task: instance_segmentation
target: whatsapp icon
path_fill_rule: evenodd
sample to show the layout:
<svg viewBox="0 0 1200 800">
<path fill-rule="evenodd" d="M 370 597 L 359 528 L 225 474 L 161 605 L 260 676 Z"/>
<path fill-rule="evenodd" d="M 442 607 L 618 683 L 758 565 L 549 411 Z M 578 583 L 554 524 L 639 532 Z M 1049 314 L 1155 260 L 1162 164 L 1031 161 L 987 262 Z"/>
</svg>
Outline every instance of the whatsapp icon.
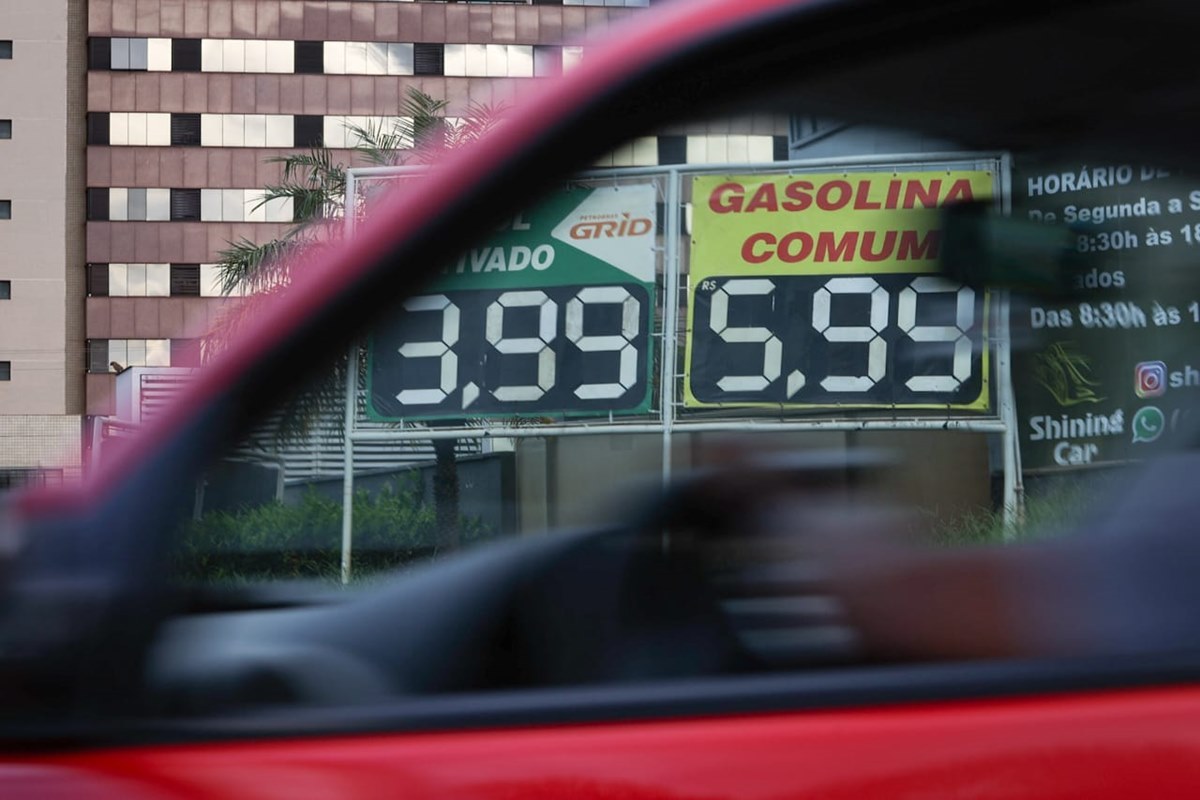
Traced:
<svg viewBox="0 0 1200 800">
<path fill-rule="evenodd" d="M 1132 421 L 1133 443 L 1143 442 L 1148 443 L 1157 440 L 1162 434 L 1165 427 L 1165 416 L 1161 410 L 1153 406 L 1146 406 L 1137 411 Z"/>
</svg>

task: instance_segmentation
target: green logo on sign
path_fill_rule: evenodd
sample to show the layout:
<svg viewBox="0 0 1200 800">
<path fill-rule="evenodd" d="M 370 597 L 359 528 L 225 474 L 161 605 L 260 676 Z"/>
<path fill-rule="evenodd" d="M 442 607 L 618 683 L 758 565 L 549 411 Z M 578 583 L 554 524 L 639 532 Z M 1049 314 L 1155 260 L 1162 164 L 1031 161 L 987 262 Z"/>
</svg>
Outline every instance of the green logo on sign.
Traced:
<svg viewBox="0 0 1200 800">
<path fill-rule="evenodd" d="M 1075 344 L 1068 342 L 1058 342 L 1050 345 L 1036 356 L 1034 374 L 1036 381 L 1047 390 L 1061 407 L 1068 407 L 1085 403 L 1098 403 L 1106 398 L 1099 396 L 1095 389 L 1100 383 L 1089 378 L 1092 369 L 1089 358 L 1075 350 Z"/>
<path fill-rule="evenodd" d="M 1161 435 L 1165 427 L 1165 417 L 1161 410 L 1153 406 L 1147 406 L 1138 410 L 1134 417 L 1132 425 L 1134 443 L 1143 442 L 1148 443 L 1157 440 Z"/>
</svg>

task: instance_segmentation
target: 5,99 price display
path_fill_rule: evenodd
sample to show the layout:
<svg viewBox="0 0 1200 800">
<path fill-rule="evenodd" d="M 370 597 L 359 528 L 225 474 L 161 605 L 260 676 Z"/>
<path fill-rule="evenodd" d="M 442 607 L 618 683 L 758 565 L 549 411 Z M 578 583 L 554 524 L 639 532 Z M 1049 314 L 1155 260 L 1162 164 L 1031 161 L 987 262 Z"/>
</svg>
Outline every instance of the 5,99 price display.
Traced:
<svg viewBox="0 0 1200 800">
<path fill-rule="evenodd" d="M 523 416 L 598 416 L 644 413 L 650 408 L 656 252 L 654 247 L 656 186 L 645 183 L 595 188 L 577 186 L 561 190 L 540 206 L 511 220 L 484 246 L 463 254 L 424 295 L 408 299 L 389 321 L 375 330 L 368 345 L 368 417 L 383 421 Z"/>
<path fill-rule="evenodd" d="M 684 405 L 694 408 L 767 407 L 802 410 L 887 409 L 948 409 L 985 412 L 990 407 L 987 296 L 937 276 L 941 236 L 936 208 L 948 203 L 990 198 L 996 178 L 989 170 L 941 168 L 907 172 L 886 169 L 858 172 L 696 176 L 692 183 L 693 214 Z"/>
<path fill-rule="evenodd" d="M 708 278 L 694 292 L 690 388 L 693 399 L 706 404 L 756 403 L 809 405 L 962 405 L 977 399 L 983 390 L 983 300 L 971 288 L 952 284 L 930 275 L 822 276 L 781 276 L 765 278 Z"/>
</svg>

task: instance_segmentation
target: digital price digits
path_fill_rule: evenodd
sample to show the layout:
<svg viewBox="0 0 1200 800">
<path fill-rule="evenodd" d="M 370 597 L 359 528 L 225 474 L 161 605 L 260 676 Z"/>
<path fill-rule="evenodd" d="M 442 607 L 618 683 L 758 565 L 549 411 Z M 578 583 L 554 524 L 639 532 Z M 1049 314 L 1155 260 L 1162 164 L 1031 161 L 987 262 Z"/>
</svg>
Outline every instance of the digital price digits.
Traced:
<svg viewBox="0 0 1200 800">
<path fill-rule="evenodd" d="M 371 372 L 371 412 L 381 418 L 453 417 L 562 412 L 607 414 L 611 411 L 634 410 L 647 403 L 651 295 L 643 285 L 623 285 L 527 289 L 447 291 L 409 298 L 398 317 L 373 336 Z"/>
<path fill-rule="evenodd" d="M 983 299 L 969 287 L 951 283 L 938 277 L 888 274 L 868 276 L 776 276 L 756 278 L 712 278 L 701 281 L 695 292 L 690 369 L 690 392 L 699 404 L 776 403 L 787 405 L 891 405 L 963 404 L 975 401 L 982 393 Z"/>
</svg>

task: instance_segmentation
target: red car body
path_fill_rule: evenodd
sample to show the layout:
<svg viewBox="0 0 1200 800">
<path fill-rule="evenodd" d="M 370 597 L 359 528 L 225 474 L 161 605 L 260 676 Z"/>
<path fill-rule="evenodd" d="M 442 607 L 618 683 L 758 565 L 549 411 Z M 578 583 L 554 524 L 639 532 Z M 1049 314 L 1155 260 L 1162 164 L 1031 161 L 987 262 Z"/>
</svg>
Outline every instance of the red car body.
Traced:
<svg viewBox="0 0 1200 800">
<path fill-rule="evenodd" d="M 0 778 L 37 796 L 50 796 L 49 787 L 76 797 L 120 796 L 133 799 L 242 797 L 266 800 L 303 797 L 387 798 L 392 797 L 534 798 L 602 798 L 957 797 L 1117 798 L 1142 795 L 1149 784 L 1164 796 L 1189 796 L 1200 781 L 1196 756 L 1200 738 L 1194 723 L 1200 710 L 1200 693 L 1191 687 L 1139 691 L 1071 693 L 1024 699 L 904 705 L 888 708 L 712 717 L 652 722 L 597 724 L 400 735 L 379 735 L 115 749 L 31 761 L 35 766 L 0 766 Z"/>
</svg>

